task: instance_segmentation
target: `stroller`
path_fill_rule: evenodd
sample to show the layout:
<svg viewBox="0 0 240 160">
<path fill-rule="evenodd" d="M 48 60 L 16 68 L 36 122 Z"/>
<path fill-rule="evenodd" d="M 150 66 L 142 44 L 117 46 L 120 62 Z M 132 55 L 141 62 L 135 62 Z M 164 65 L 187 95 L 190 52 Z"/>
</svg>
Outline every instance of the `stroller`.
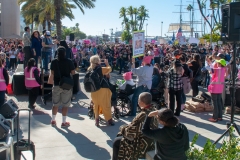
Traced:
<svg viewBox="0 0 240 160">
<path fill-rule="evenodd" d="M 112 113 L 112 117 L 115 119 L 119 119 L 120 115 L 119 110 L 116 106 L 117 106 L 117 90 L 116 92 L 117 88 L 116 90 L 117 86 L 115 85 L 111 85 L 110 89 L 111 88 L 112 95 L 111 99 Z M 88 115 L 90 119 L 94 119 L 95 118 L 94 109 L 94 104 L 91 100 L 89 107 L 88 108 Z M 100 116 L 100 121 L 102 120 Z"/>
</svg>

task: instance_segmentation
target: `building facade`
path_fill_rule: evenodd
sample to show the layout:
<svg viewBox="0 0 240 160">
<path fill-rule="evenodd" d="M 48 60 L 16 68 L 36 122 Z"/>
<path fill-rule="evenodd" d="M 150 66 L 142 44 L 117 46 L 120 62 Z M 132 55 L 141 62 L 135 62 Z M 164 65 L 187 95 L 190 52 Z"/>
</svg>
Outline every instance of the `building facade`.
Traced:
<svg viewBox="0 0 240 160">
<path fill-rule="evenodd" d="M 20 33 L 20 7 L 17 2 L 17 0 L 0 0 L 0 37 L 4 38 L 13 37 L 18 35 L 19 37 Z"/>
</svg>

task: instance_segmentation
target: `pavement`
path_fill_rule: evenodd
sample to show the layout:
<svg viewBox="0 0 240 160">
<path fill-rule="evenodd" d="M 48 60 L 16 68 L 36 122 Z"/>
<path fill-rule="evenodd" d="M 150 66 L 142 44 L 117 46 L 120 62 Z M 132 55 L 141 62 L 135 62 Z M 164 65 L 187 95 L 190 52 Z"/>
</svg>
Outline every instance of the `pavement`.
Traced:
<svg viewBox="0 0 240 160">
<path fill-rule="evenodd" d="M 57 127 L 50 126 L 52 102 L 48 101 L 46 106 L 43 105 L 39 96 L 37 100 L 37 107 L 31 114 L 31 140 L 36 144 L 36 160 L 81 160 L 85 159 L 104 160 L 111 159 L 112 151 L 112 144 L 118 132 L 121 125 L 130 123 L 133 117 L 125 117 L 115 122 L 115 126 L 107 126 L 104 122 L 98 129 L 95 125 L 94 120 L 90 119 L 87 114 L 90 101 L 90 94 L 85 92 L 83 88 L 83 83 L 84 73 L 80 73 L 80 83 L 81 91 L 75 95 L 75 97 L 69 110 L 67 121 L 71 123 L 70 127 L 65 129 L 61 128 L 62 117 L 61 114 L 61 110 L 60 108 L 56 118 L 57 123 Z M 195 134 L 200 134 L 199 138 L 196 146 L 203 147 L 207 139 L 214 141 L 226 130 L 226 122 L 230 122 L 230 114 L 225 114 L 222 122 L 212 123 L 207 121 L 211 114 L 206 112 L 202 113 L 193 113 L 186 111 L 184 111 L 179 118 L 181 122 L 185 124 L 189 130 L 190 142 Z M 21 133 L 19 137 L 27 138 L 28 128 L 28 115 L 25 111 L 20 114 L 20 125 Z M 20 96 L 8 96 L 16 102 L 19 108 L 27 108 L 28 104 L 27 99 L 27 95 Z M 111 74 L 111 81 L 115 81 L 117 79 L 122 79 L 115 72 Z M 240 125 L 240 115 L 235 115 L 235 121 L 238 126 Z M 191 97 L 189 92 L 187 98 Z"/>
</svg>

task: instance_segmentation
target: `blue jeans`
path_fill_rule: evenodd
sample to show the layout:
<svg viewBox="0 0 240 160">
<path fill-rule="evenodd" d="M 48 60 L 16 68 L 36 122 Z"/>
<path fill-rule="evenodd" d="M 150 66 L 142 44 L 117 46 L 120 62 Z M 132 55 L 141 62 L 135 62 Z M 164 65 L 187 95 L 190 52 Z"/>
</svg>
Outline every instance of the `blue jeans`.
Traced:
<svg viewBox="0 0 240 160">
<path fill-rule="evenodd" d="M 143 92 L 149 92 L 149 88 L 148 90 L 147 86 L 140 86 L 136 88 L 133 95 L 132 100 L 132 107 L 131 116 L 136 116 L 136 114 L 138 102 L 139 95 Z"/>
<path fill-rule="evenodd" d="M 185 104 L 186 100 L 186 96 L 183 90 L 182 91 L 182 102 L 181 100 L 182 103 L 180 104 Z"/>
<path fill-rule="evenodd" d="M 0 107 L 4 104 L 5 100 L 5 95 L 6 91 L 0 91 Z"/>
<path fill-rule="evenodd" d="M 46 73 L 48 71 L 49 57 L 51 53 L 52 52 L 42 52 L 42 65 Z"/>
</svg>

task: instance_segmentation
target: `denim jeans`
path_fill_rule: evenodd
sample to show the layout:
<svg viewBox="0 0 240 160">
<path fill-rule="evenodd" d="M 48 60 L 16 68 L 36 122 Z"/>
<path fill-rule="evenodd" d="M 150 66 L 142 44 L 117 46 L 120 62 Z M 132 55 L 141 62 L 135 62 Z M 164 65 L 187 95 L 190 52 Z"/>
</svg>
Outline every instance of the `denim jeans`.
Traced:
<svg viewBox="0 0 240 160">
<path fill-rule="evenodd" d="M 133 95 L 132 100 L 132 111 L 131 112 L 132 116 L 136 116 L 136 114 L 138 102 L 139 95 L 143 92 L 149 92 L 149 88 L 148 90 L 147 86 L 140 86 L 136 88 Z"/>
<path fill-rule="evenodd" d="M 42 52 L 42 65 L 46 73 L 48 71 L 49 57 L 51 53 L 52 52 Z"/>
<path fill-rule="evenodd" d="M 4 104 L 5 100 L 5 95 L 6 91 L 0 91 L 0 107 Z"/>
<path fill-rule="evenodd" d="M 212 93 L 211 95 L 212 101 L 214 108 L 213 113 L 213 117 L 214 119 L 221 118 L 222 118 L 222 111 L 223 107 L 222 94 L 220 93 L 221 94 Z"/>
<path fill-rule="evenodd" d="M 181 104 L 185 104 L 186 100 L 186 96 L 183 90 L 182 91 L 182 98 L 181 96 L 182 99 Z"/>
</svg>

